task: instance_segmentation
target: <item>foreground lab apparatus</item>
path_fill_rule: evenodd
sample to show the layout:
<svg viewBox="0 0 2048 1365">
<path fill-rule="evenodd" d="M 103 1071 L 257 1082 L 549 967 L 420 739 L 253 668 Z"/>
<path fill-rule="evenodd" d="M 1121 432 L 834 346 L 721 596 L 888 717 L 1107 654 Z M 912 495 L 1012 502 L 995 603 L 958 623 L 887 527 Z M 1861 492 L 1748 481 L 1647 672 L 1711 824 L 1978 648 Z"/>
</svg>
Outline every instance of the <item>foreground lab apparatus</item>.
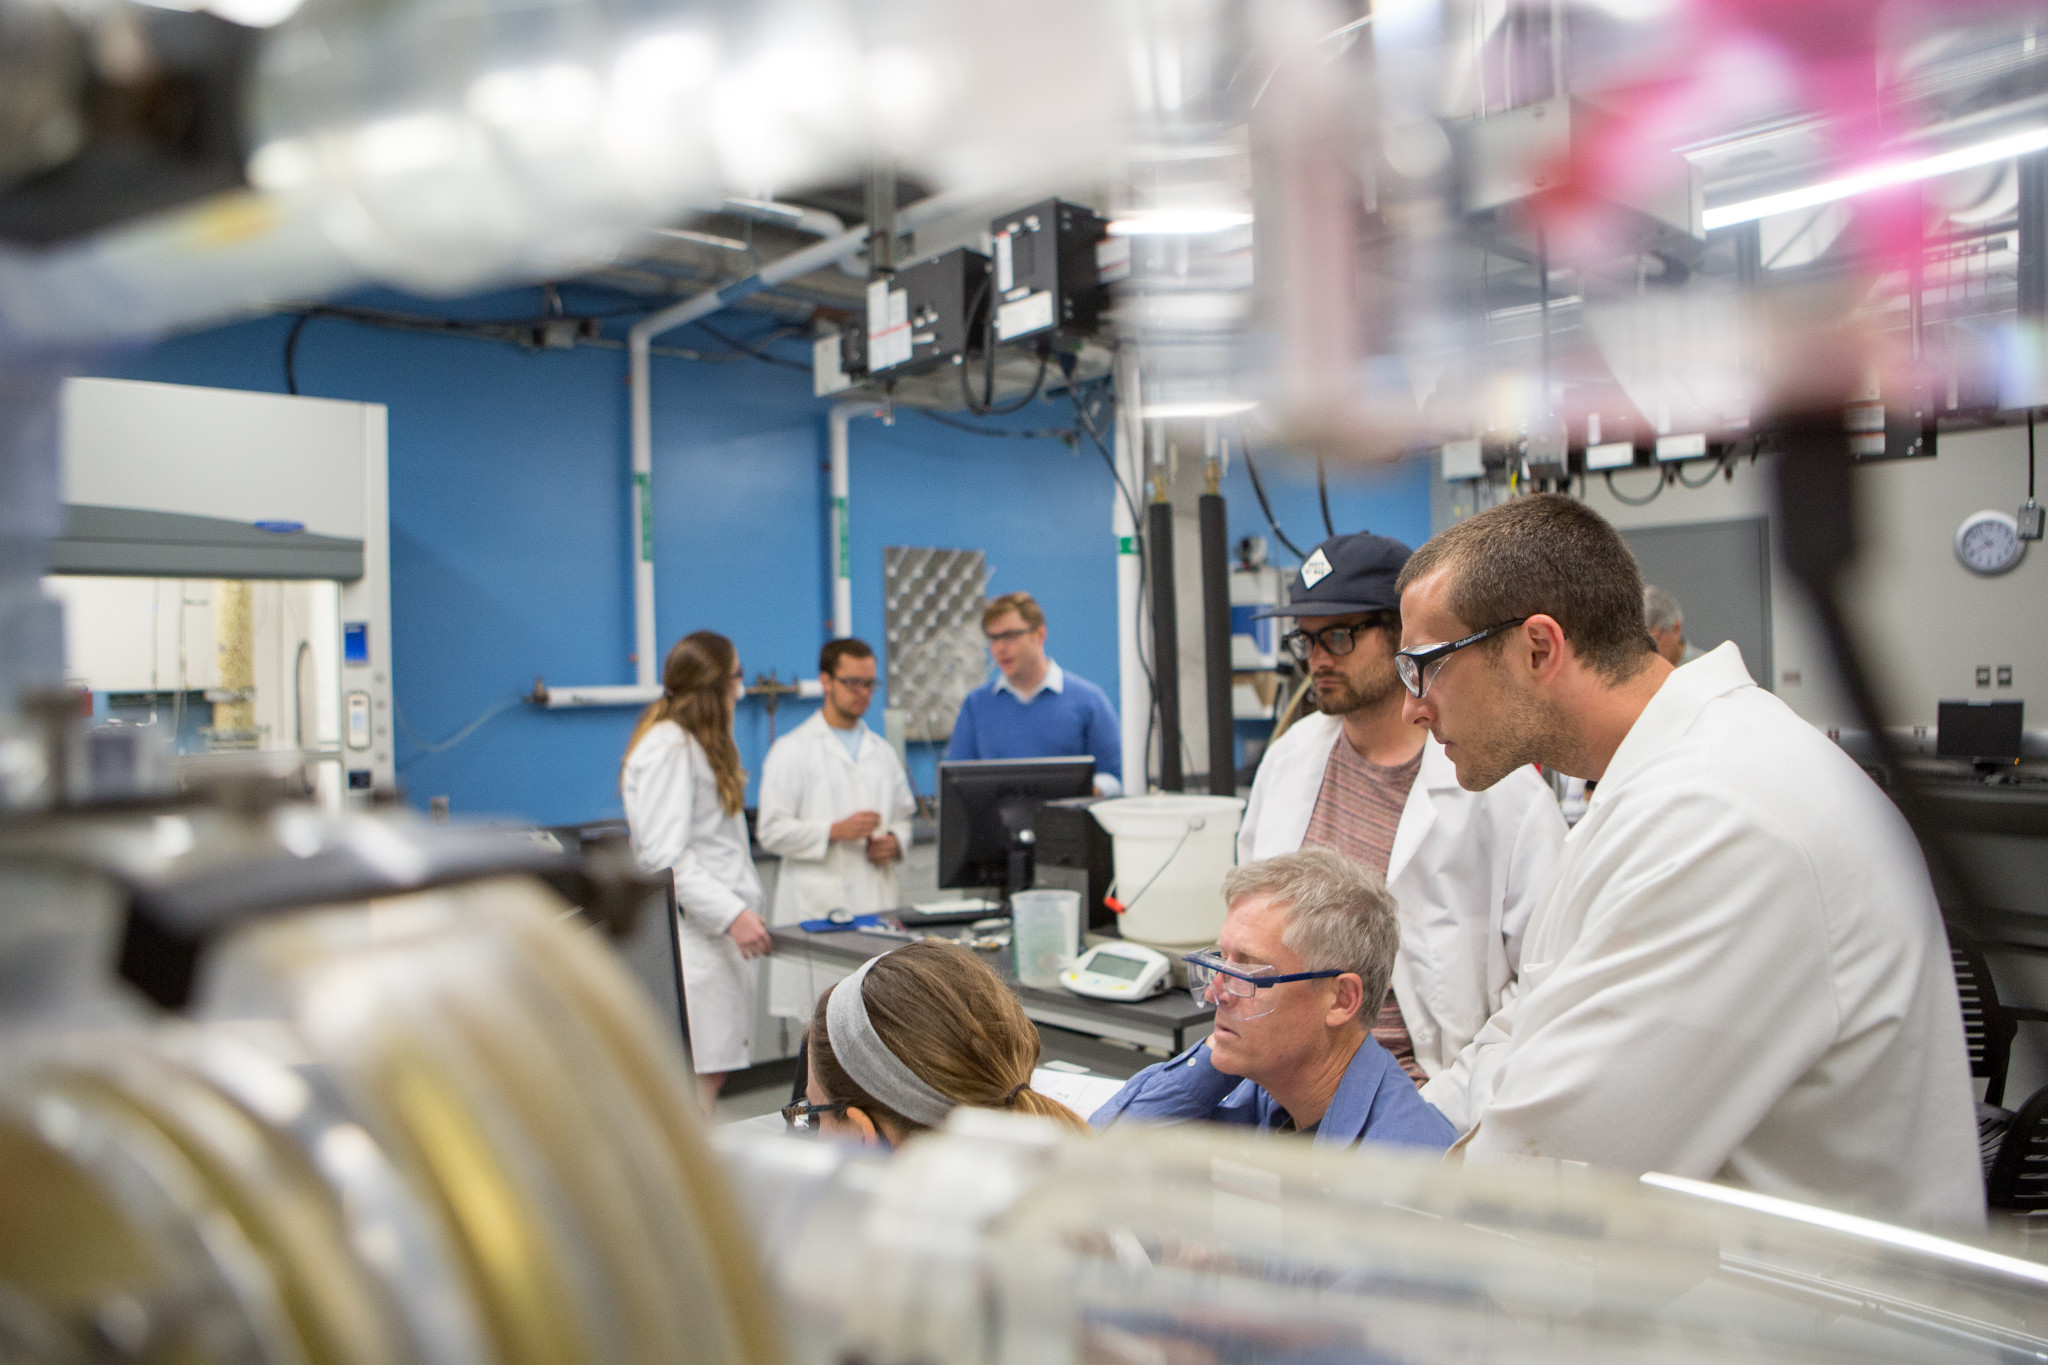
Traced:
<svg viewBox="0 0 2048 1365">
<path fill-rule="evenodd" d="M 8 898 L 0 998 L 0 1357 L 12 1361 L 707 1363 L 717 1365 L 1231 1361 L 2007 1361 L 2048 1355 L 2048 1267 L 1952 1242 L 1689 1181 L 1649 1185 L 1566 1166 L 1492 1171 L 1196 1129 L 1069 1134 L 1035 1121 L 966 1111 L 890 1157 L 739 1125 L 705 1142 L 682 1056 L 592 926 L 640 897 L 641 885 L 510 835 L 267 801 L 244 786 L 216 798 L 16 821 L 0 834 L 0 881 Z"/>
</svg>

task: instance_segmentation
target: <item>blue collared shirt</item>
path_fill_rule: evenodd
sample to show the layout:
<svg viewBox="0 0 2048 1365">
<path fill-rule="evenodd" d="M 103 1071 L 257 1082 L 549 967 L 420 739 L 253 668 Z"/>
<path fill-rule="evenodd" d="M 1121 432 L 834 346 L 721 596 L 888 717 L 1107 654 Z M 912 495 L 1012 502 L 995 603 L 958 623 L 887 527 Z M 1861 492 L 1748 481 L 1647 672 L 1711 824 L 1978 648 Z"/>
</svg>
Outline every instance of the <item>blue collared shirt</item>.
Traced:
<svg viewBox="0 0 2048 1365">
<path fill-rule="evenodd" d="M 1218 1071 L 1206 1043 L 1198 1043 L 1177 1057 L 1141 1071 L 1092 1115 L 1090 1125 L 1100 1130 L 1125 1117 L 1155 1124 L 1203 1121 L 1275 1130 L 1289 1119 L 1284 1109 L 1255 1082 Z M 1368 1035 L 1357 1050 L 1312 1138 L 1319 1145 L 1351 1146 L 1363 1142 L 1419 1147 L 1438 1152 L 1447 1151 L 1459 1134 L 1447 1118 L 1423 1100 L 1413 1082 L 1384 1048 Z"/>
<path fill-rule="evenodd" d="M 949 760 L 1092 756 L 1095 761 L 1099 790 L 1118 795 L 1122 771 L 1120 734 L 1117 717 L 1104 692 L 1096 685 L 1048 660 L 1046 676 L 1028 698 L 1000 673 L 964 698 L 945 757 Z"/>
</svg>

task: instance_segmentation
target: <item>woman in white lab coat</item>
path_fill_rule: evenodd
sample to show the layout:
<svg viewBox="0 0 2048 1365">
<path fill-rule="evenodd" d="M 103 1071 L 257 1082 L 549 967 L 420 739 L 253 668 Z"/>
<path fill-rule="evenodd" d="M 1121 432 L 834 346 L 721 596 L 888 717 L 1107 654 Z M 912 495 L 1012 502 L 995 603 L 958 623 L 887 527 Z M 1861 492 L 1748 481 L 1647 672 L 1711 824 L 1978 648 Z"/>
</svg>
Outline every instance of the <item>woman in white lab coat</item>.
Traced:
<svg viewBox="0 0 2048 1365">
<path fill-rule="evenodd" d="M 877 669 L 872 648 L 857 639 L 836 639 L 825 644 L 819 660 L 824 703 L 819 712 L 774 743 L 764 763 L 759 796 L 758 837 L 763 848 L 781 857 L 770 919 L 778 927 L 823 917 L 838 908 L 862 915 L 901 907 L 896 865 L 910 848 L 915 801 L 897 752 L 861 722 L 876 687 Z M 817 996 L 841 978 L 842 972 L 778 959 L 769 966 L 770 1013 L 782 1018 L 809 1022 Z"/>
<path fill-rule="evenodd" d="M 701 630 L 683 638 L 669 652 L 663 670 L 663 695 L 643 711 L 626 751 L 620 787 L 635 854 L 645 872 L 670 871 L 678 907 L 681 968 L 693 1059 L 707 1112 L 728 1073 L 748 1066 L 757 969 L 748 961 L 769 951 L 770 941 L 761 915 L 762 889 L 751 858 L 743 807 L 746 777 L 732 734 L 733 709 L 743 690 L 743 677 L 733 644 L 720 634 Z"/>
</svg>

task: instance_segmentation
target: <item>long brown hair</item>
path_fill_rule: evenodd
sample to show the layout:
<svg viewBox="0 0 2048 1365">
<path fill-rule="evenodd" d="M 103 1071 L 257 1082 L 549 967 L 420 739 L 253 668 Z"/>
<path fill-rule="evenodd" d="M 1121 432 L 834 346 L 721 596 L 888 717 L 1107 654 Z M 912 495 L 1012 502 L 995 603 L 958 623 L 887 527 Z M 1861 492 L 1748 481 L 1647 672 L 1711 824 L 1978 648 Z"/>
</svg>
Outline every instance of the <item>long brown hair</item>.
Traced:
<svg viewBox="0 0 2048 1365">
<path fill-rule="evenodd" d="M 680 639 L 668 653 L 663 669 L 663 695 L 643 709 L 626 749 L 627 757 L 650 729 L 664 721 L 674 721 L 701 744 L 714 774 L 721 803 L 729 816 L 742 810 L 747 777 L 733 739 L 730 688 L 738 654 L 729 639 L 712 631 L 697 631 Z"/>
<path fill-rule="evenodd" d="M 877 960 L 862 983 L 862 996 L 871 1024 L 883 1044 L 916 1075 L 958 1105 L 1035 1114 L 1086 1132 L 1088 1125 L 1070 1108 L 1028 1088 L 1041 1053 L 1041 1037 L 1013 995 L 992 970 L 965 947 L 923 941 L 906 944 Z M 806 1038 L 810 1062 L 828 1100 L 848 1102 L 907 1135 L 927 1128 L 874 1099 L 845 1072 L 832 1051 L 826 1020 L 830 991 L 819 998 Z"/>
</svg>

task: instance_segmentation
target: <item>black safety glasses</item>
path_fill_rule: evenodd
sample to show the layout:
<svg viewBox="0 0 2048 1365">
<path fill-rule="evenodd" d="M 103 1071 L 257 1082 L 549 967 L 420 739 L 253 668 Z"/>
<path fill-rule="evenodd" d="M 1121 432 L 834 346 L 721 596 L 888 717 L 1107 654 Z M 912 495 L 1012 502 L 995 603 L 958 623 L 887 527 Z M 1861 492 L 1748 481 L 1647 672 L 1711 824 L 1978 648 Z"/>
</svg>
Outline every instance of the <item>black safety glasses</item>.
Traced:
<svg viewBox="0 0 2048 1365">
<path fill-rule="evenodd" d="M 1411 695 L 1418 699 L 1425 697 L 1436 675 L 1449 657 L 1459 651 L 1493 637 L 1526 622 L 1527 616 L 1504 621 L 1456 641 L 1398 651 L 1394 656 L 1398 677 Z"/>
</svg>

